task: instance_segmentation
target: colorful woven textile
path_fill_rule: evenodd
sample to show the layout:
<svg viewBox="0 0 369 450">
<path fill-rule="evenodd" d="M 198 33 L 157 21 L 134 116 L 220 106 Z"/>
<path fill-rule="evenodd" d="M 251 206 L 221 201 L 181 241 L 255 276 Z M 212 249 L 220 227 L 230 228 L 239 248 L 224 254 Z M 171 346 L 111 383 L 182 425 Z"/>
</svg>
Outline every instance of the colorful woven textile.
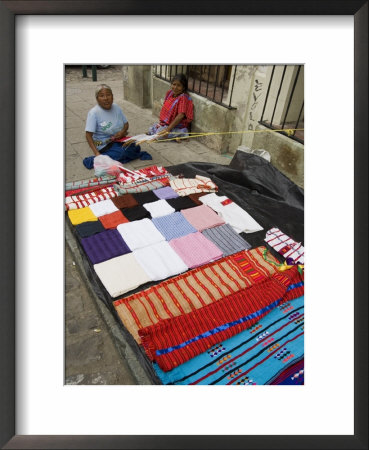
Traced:
<svg viewBox="0 0 369 450">
<path fill-rule="evenodd" d="M 102 201 L 110 199 L 118 195 L 116 191 L 115 191 L 113 187 L 107 187 L 100 189 L 82 194 L 69 196 L 65 198 L 65 206 L 66 210 L 79 209 Z"/>
<path fill-rule="evenodd" d="M 65 198 L 70 197 L 72 196 L 85 194 L 98 191 L 102 188 L 101 186 L 94 186 L 90 187 L 87 187 L 74 189 L 66 190 L 65 193 Z M 110 183 L 105 185 L 102 187 L 105 188 L 114 186 L 114 182 Z"/>
<path fill-rule="evenodd" d="M 94 204 L 90 205 L 90 208 L 94 214 L 98 217 L 118 211 L 118 210 L 112 201 L 110 199 L 108 200 L 104 200 Z"/>
<path fill-rule="evenodd" d="M 138 332 L 147 355 L 151 360 L 155 360 L 163 371 L 168 371 L 207 350 L 217 344 L 252 326 L 274 308 L 287 301 L 303 295 L 303 279 L 295 265 L 289 270 L 278 273 L 250 287 L 236 293 L 232 294 L 202 308 L 183 315 L 161 321 L 154 325 L 142 329 Z"/>
<path fill-rule="evenodd" d="M 168 204 L 166 200 L 162 199 L 150 203 L 146 203 L 142 206 L 150 212 L 152 218 L 155 218 L 165 216 L 171 214 L 175 212 L 174 208 L 173 208 Z"/>
<path fill-rule="evenodd" d="M 242 232 L 249 233 L 259 231 L 263 229 L 248 213 L 226 196 L 219 196 L 213 193 L 201 197 L 200 200 L 203 204 L 207 205 L 219 214 L 223 218 L 225 222 L 230 224 L 238 234 Z"/>
<path fill-rule="evenodd" d="M 188 270 L 188 268 L 181 259 L 174 251 L 167 242 L 163 241 L 137 250 L 133 252 L 137 260 L 152 281 L 162 280 L 169 277 L 179 274 Z"/>
<path fill-rule="evenodd" d="M 186 209 L 182 211 L 183 216 L 187 219 L 187 221 L 199 231 L 214 227 L 219 226 L 225 223 L 223 219 L 216 213 L 212 209 L 205 205 L 201 205 L 193 208 Z"/>
<path fill-rule="evenodd" d="M 261 281 L 273 274 L 278 273 L 276 266 L 272 263 L 279 263 L 272 255 L 268 255 L 269 263 L 262 258 L 265 247 L 259 247 L 246 252 L 244 251 L 190 271 L 169 280 L 164 281 L 157 285 L 128 297 L 115 301 L 114 306 L 122 322 L 135 339 L 139 342 L 138 330 L 147 326 L 155 324 L 161 319 L 165 319 L 187 313 L 204 306 Z"/>
<path fill-rule="evenodd" d="M 167 241 L 184 236 L 197 231 L 184 217 L 180 212 L 175 212 L 175 213 L 162 217 L 151 219 L 156 228 L 160 231 Z"/>
<path fill-rule="evenodd" d="M 217 344 L 210 349 L 168 372 L 163 372 L 158 365 L 154 363 L 154 369 L 163 384 L 182 384 L 223 385 L 227 384 L 244 385 L 288 384 L 300 385 L 304 383 L 303 359 L 304 355 L 304 296 L 278 306 L 250 328 L 228 339 Z"/>
<path fill-rule="evenodd" d="M 122 238 L 118 231 L 114 229 L 115 230 L 106 230 L 100 233 L 81 239 L 81 243 L 86 253 L 92 264 L 97 264 L 107 260 L 130 252 L 130 250 Z"/>
<path fill-rule="evenodd" d="M 182 259 L 189 268 L 194 268 L 203 265 L 220 258 L 223 256 L 222 251 L 214 244 L 203 236 L 200 232 L 195 232 L 182 237 L 173 239 L 169 243 L 170 245 Z"/>
<path fill-rule="evenodd" d="M 304 264 L 304 248 L 301 243 L 296 242 L 288 236 L 283 233 L 279 228 L 273 228 L 268 230 L 266 234 L 265 241 L 273 248 L 285 258 L 288 264 Z"/>
<path fill-rule="evenodd" d="M 101 222 L 105 229 L 115 229 L 119 224 L 126 223 L 129 221 L 122 213 L 120 210 L 119 210 L 112 213 L 105 215 L 99 217 L 100 222 Z"/>
<path fill-rule="evenodd" d="M 147 181 L 134 183 L 118 184 L 114 184 L 114 190 L 120 195 L 131 193 L 131 194 L 135 193 L 139 193 L 151 191 L 169 185 L 171 179 L 177 179 L 173 176 L 165 176 L 160 177 L 156 180 Z"/>
<path fill-rule="evenodd" d="M 194 193 L 205 192 L 216 192 L 219 188 L 211 180 L 210 178 L 202 176 L 196 175 L 195 178 L 181 178 L 175 179 L 170 181 L 170 185 L 180 196 L 184 196 L 189 195 Z"/>
<path fill-rule="evenodd" d="M 247 242 L 237 233 L 234 230 L 229 224 L 225 224 L 220 226 L 215 227 L 204 230 L 202 233 L 205 237 L 214 243 L 218 248 L 222 250 L 225 257 L 231 254 L 236 253 L 242 250 L 247 250 L 251 248 L 251 245 Z"/>
<path fill-rule="evenodd" d="M 185 197 L 180 197 L 173 199 L 171 199 L 167 200 L 170 205 L 177 211 L 180 211 L 184 209 L 191 208 L 197 206 L 196 203 L 191 200 L 189 196 L 183 196 Z"/>
<path fill-rule="evenodd" d="M 146 218 L 144 219 L 122 224 L 117 227 L 118 232 L 120 233 L 124 240 L 132 251 L 144 247 L 160 242 L 165 240 L 164 236 L 160 233 L 151 220 Z"/>
<path fill-rule="evenodd" d="M 142 206 L 138 206 L 134 207 L 125 209 L 122 210 L 125 217 L 130 221 L 135 221 L 140 220 L 146 218 L 150 219 L 151 218 L 151 214 L 150 213 L 147 209 Z"/>
<path fill-rule="evenodd" d="M 100 186 L 114 182 L 117 178 L 115 176 L 105 175 L 107 176 L 95 177 L 91 179 L 86 179 L 77 181 L 67 182 L 65 186 L 66 191 L 85 187 Z"/>
<path fill-rule="evenodd" d="M 123 184 L 142 181 L 142 177 L 153 179 L 159 176 L 164 176 L 170 174 L 164 167 L 160 166 L 153 165 L 153 166 L 146 167 L 141 169 L 136 169 L 135 171 L 131 172 L 124 171 L 117 177 L 117 181 Z"/>
<path fill-rule="evenodd" d="M 74 210 L 69 210 L 68 212 L 68 216 L 70 220 L 73 225 L 77 225 L 86 222 L 93 221 L 97 221 L 98 219 L 96 216 L 89 207 L 85 207 L 80 209 Z"/>
<path fill-rule="evenodd" d="M 141 206 L 147 203 L 154 202 L 158 200 L 157 196 L 155 195 L 153 191 L 148 191 L 146 192 L 139 193 L 135 194 L 132 194 L 134 198 L 137 202 Z"/>
<path fill-rule="evenodd" d="M 94 265 L 94 269 L 100 280 L 110 295 L 112 297 L 116 297 L 132 290 L 145 283 L 151 280 L 131 252 L 127 254 L 110 259 L 99 264 Z"/>
<path fill-rule="evenodd" d="M 105 230 L 105 229 L 99 220 L 91 222 L 85 222 L 80 224 L 75 227 L 76 231 L 81 238 L 91 236 L 95 234 L 99 233 Z"/>
<path fill-rule="evenodd" d="M 112 201 L 117 208 L 120 209 L 133 208 L 131 207 L 139 206 L 137 202 L 134 198 L 132 194 L 123 194 L 125 195 L 121 195 L 114 198 L 112 198 Z"/>
<path fill-rule="evenodd" d="M 165 199 L 165 200 L 169 199 L 178 198 L 178 194 L 169 186 L 167 186 L 153 191 L 156 196 L 160 199 Z"/>
</svg>

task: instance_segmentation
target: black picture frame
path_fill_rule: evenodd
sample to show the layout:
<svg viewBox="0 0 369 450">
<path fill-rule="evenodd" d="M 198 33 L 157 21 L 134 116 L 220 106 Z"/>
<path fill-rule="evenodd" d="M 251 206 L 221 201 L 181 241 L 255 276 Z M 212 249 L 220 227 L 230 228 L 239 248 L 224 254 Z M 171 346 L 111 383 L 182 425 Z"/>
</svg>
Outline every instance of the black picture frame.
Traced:
<svg viewBox="0 0 369 450">
<path fill-rule="evenodd" d="M 368 0 L 279 0 L 264 0 L 223 2 L 206 0 L 189 0 L 185 3 L 168 0 L 158 0 L 150 2 L 144 0 L 32 1 L 0 1 L 0 89 L 1 95 L 0 124 L 2 151 L 2 163 L 0 167 L 0 194 L 2 203 L 6 205 L 8 213 L 1 216 L 1 233 L 0 290 L 1 294 L 0 309 L 0 445 L 7 449 L 55 448 L 78 449 L 84 448 L 137 449 L 241 449 L 245 448 L 260 449 L 368 449 L 368 190 Z M 354 353 L 354 435 L 294 436 L 252 436 L 248 435 L 226 436 L 169 436 L 97 436 L 15 435 L 15 295 L 16 291 L 15 264 L 15 192 L 15 16 L 22 14 L 37 14 L 102 15 L 106 14 L 141 15 L 194 14 L 213 15 L 352 15 L 354 19 L 355 64 L 354 73 L 354 117 L 355 121 L 354 138 L 354 189 L 355 193 L 354 238 L 354 321 L 355 344 Z"/>
</svg>

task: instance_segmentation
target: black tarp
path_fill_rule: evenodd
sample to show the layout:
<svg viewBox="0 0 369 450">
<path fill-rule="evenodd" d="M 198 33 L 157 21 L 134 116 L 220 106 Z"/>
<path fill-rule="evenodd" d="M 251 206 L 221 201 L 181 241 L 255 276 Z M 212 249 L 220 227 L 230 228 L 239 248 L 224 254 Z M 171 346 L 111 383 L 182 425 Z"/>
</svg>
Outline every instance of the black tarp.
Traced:
<svg viewBox="0 0 369 450">
<path fill-rule="evenodd" d="M 194 178 L 197 174 L 209 177 L 219 188 L 218 194 L 227 196 L 252 216 L 264 229 L 258 232 L 245 234 L 241 233 L 242 237 L 254 247 L 263 245 L 268 247 L 264 240 L 265 234 L 270 228 L 277 227 L 290 237 L 299 242 L 304 242 L 304 195 L 303 190 L 286 177 L 270 163 L 259 156 L 237 151 L 229 166 L 202 162 L 193 162 L 167 167 L 168 171 L 174 175 L 182 175 L 187 178 Z M 111 302 L 124 296 L 112 298 L 101 283 L 87 257 L 83 257 L 85 271 L 92 287 L 101 301 L 108 307 L 120 325 L 127 341 L 136 352 L 140 361 L 150 375 L 153 383 L 160 383 L 154 373 L 149 362 L 142 349 L 134 340 L 128 331 L 123 326 Z M 143 285 L 136 289 L 126 293 L 124 297 L 159 283 L 151 282 Z M 82 255 L 84 254 L 79 237 L 71 225 Z M 284 261 L 281 256 L 269 247 L 270 252 L 281 261 Z"/>
</svg>

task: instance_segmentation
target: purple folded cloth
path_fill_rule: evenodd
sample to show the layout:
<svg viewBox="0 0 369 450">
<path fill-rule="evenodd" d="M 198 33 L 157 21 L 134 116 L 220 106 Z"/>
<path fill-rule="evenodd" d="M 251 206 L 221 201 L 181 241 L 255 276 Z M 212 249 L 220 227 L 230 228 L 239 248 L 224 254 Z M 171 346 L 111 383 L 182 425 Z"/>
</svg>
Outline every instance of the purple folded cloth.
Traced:
<svg viewBox="0 0 369 450">
<path fill-rule="evenodd" d="M 180 212 L 176 212 L 162 217 L 153 218 L 152 221 L 155 226 L 161 233 L 165 238 L 168 242 L 172 239 L 181 237 L 191 233 L 195 233 L 197 231 L 183 216 Z"/>
<path fill-rule="evenodd" d="M 189 268 L 194 268 L 206 264 L 223 256 L 223 252 L 218 247 L 199 232 L 196 232 L 170 241 L 169 244 L 175 251 Z"/>
<path fill-rule="evenodd" d="M 169 186 L 167 187 L 165 187 L 157 189 L 153 191 L 156 196 L 160 199 L 171 199 L 179 197 L 179 195 Z"/>
<path fill-rule="evenodd" d="M 81 243 L 86 253 L 92 264 L 96 264 L 131 252 L 129 248 L 118 231 L 115 229 L 109 229 L 100 233 L 81 239 Z"/>
</svg>

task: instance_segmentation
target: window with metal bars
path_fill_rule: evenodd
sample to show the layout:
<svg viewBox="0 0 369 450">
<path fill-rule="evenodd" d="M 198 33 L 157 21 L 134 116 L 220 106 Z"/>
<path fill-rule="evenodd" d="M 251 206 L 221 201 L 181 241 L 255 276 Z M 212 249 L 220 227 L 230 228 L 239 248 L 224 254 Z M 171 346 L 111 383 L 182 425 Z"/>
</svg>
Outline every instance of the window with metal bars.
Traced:
<svg viewBox="0 0 369 450">
<path fill-rule="evenodd" d="M 259 123 L 271 129 L 279 130 L 291 138 L 301 143 L 304 143 L 304 66 L 300 65 L 284 65 L 278 66 L 274 65 L 269 67 L 267 75 L 267 79 L 269 78 L 262 114 Z"/>
<path fill-rule="evenodd" d="M 156 77 L 170 82 L 173 76 L 180 73 L 185 74 L 188 80 L 188 91 L 195 93 L 227 108 L 232 110 L 232 96 L 237 66 L 223 65 L 160 65 L 154 67 L 154 74 Z"/>
</svg>

